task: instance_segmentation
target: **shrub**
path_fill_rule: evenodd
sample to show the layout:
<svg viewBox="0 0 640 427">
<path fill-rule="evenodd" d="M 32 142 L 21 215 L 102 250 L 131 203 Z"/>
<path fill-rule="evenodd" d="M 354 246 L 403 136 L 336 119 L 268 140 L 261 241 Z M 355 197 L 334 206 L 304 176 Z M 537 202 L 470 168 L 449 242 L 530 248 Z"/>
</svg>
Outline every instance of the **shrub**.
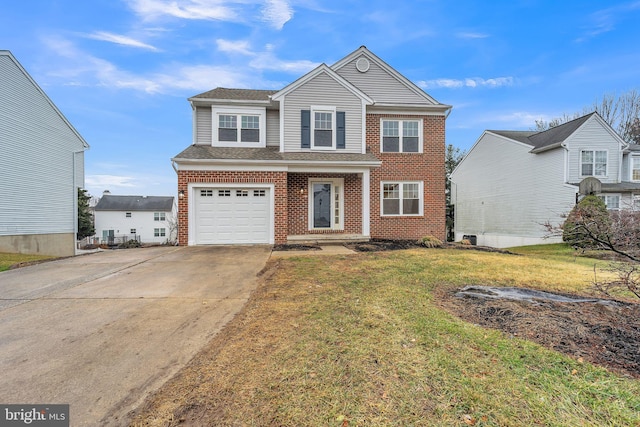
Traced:
<svg viewBox="0 0 640 427">
<path fill-rule="evenodd" d="M 468 239 L 462 239 L 460 242 L 461 245 L 469 246 L 471 245 L 471 241 Z"/>
<path fill-rule="evenodd" d="M 118 248 L 123 249 L 133 248 L 137 248 L 141 247 L 141 243 L 136 240 L 132 239 L 119 245 Z"/>
<path fill-rule="evenodd" d="M 600 247 L 599 241 L 608 241 L 611 231 L 611 218 L 604 202 L 597 196 L 590 195 L 585 197 L 572 209 L 564 223 L 563 228 L 562 239 L 574 248 L 587 249 L 595 249 Z"/>
<path fill-rule="evenodd" d="M 425 247 L 430 248 L 437 248 L 442 246 L 442 241 L 437 238 L 433 236 L 425 236 L 420 240 L 420 244 Z"/>
</svg>

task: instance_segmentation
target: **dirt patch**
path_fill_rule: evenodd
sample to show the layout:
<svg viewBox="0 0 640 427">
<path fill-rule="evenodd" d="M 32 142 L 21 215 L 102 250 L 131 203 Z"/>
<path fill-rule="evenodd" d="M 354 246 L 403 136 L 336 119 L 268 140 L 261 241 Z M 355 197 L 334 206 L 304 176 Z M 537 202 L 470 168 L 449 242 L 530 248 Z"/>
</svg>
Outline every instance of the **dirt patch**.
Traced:
<svg viewBox="0 0 640 427">
<path fill-rule="evenodd" d="M 382 239 L 372 239 L 367 242 L 357 242 L 344 244 L 344 246 L 355 251 L 362 252 L 370 252 L 387 251 L 411 249 L 419 248 L 426 249 L 426 247 L 417 240 L 404 240 Z M 441 248 L 465 250 L 471 250 L 509 254 L 514 254 L 506 250 L 482 246 L 467 245 L 463 245 L 459 243 L 442 243 Z"/>
<path fill-rule="evenodd" d="M 293 244 L 292 244 L 279 244 L 273 246 L 272 251 L 309 251 L 321 250 L 321 247 L 318 245 Z"/>
<path fill-rule="evenodd" d="M 440 292 L 439 302 L 443 308 L 466 321 L 486 327 L 497 329 L 518 337 L 536 342 L 546 347 L 605 367 L 614 371 L 640 379 L 640 304 L 613 301 L 609 304 L 585 302 L 519 301 L 469 296 L 456 296 L 457 290 Z"/>
</svg>

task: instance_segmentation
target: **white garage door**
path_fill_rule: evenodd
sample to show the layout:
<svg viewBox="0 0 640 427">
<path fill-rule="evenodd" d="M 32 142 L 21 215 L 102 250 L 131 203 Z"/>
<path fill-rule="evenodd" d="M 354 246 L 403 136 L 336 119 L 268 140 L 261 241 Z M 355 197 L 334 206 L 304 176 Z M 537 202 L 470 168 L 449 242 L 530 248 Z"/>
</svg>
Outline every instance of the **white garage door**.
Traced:
<svg viewBox="0 0 640 427">
<path fill-rule="evenodd" d="M 207 188 L 195 189 L 195 202 L 196 244 L 231 244 L 254 243 L 270 243 L 270 238 L 269 189 Z"/>
</svg>

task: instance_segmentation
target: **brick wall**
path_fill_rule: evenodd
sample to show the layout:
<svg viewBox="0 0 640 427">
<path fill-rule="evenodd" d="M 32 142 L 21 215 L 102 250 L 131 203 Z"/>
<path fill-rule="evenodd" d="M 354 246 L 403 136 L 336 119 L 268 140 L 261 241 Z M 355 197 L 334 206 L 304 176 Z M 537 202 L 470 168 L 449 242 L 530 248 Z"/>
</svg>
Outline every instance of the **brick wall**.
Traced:
<svg viewBox="0 0 640 427">
<path fill-rule="evenodd" d="M 287 172 L 255 172 L 233 171 L 178 171 L 178 191 L 184 191 L 184 198 L 178 198 L 178 243 L 183 246 L 188 244 L 188 229 L 189 207 L 188 200 L 190 196 L 188 189 L 188 183 L 210 183 L 214 184 L 235 183 L 274 183 L 275 191 L 274 199 L 275 203 L 275 221 L 274 232 L 276 245 L 286 243 L 287 235 Z"/>
<path fill-rule="evenodd" d="M 430 235 L 445 240 L 445 172 L 444 167 L 445 145 L 445 116 L 403 116 L 379 114 L 367 114 L 366 126 L 367 132 L 367 151 L 375 154 L 382 162 L 382 167 L 371 169 L 371 238 L 415 239 Z M 380 181 L 424 181 L 424 217 L 382 217 L 380 205 L 381 192 Z M 382 117 L 390 117 L 404 119 L 414 118 L 423 120 L 423 153 L 380 153 L 380 127 Z"/>
<path fill-rule="evenodd" d="M 290 173 L 287 180 L 288 188 L 288 207 L 289 211 L 288 232 L 290 235 L 335 233 L 358 234 L 362 234 L 362 191 L 361 178 L 356 174 L 325 174 L 303 173 Z M 309 178 L 344 178 L 344 230 L 309 230 Z M 303 188 L 303 192 L 299 191 Z"/>
</svg>

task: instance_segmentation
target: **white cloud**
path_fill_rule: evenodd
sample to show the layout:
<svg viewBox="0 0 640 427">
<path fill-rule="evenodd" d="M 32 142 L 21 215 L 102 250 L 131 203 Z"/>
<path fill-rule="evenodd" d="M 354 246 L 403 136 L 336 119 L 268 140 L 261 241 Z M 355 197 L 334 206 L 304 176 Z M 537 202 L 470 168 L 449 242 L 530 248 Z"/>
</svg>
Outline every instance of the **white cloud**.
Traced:
<svg viewBox="0 0 640 427">
<path fill-rule="evenodd" d="M 254 52 L 251 51 L 249 42 L 244 40 L 232 41 L 231 40 L 217 39 L 216 44 L 219 51 L 230 53 L 237 53 L 250 56 L 254 56 Z"/>
<path fill-rule="evenodd" d="M 468 39 L 480 39 L 487 38 L 490 36 L 487 34 L 475 32 L 459 32 L 455 34 L 457 38 Z"/>
<path fill-rule="evenodd" d="M 288 1 L 284 0 L 266 0 L 266 3 L 262 10 L 262 16 L 263 20 L 269 23 L 274 29 L 281 30 L 285 23 L 289 21 L 293 16 L 293 10 Z"/>
<path fill-rule="evenodd" d="M 163 16 L 172 16 L 180 19 L 238 21 L 238 15 L 236 11 L 225 5 L 225 1 L 215 0 L 128 0 L 130 7 L 140 16 L 146 20 L 153 20 Z"/>
<path fill-rule="evenodd" d="M 576 39 L 576 42 L 583 42 L 598 35 L 615 30 L 618 21 L 628 18 L 631 12 L 640 9 L 640 1 L 633 1 L 613 6 L 608 8 L 597 11 L 589 15 L 589 27 L 583 35 Z"/>
<path fill-rule="evenodd" d="M 278 59 L 272 54 L 271 50 L 266 50 L 268 51 L 257 54 L 255 59 L 252 60 L 249 65 L 253 68 L 264 70 L 279 71 L 302 74 L 307 72 L 315 68 L 321 64 L 307 60 L 293 60 L 289 61 Z"/>
<path fill-rule="evenodd" d="M 129 176 L 109 175 L 87 175 L 85 178 L 85 186 L 93 188 L 102 188 L 103 190 L 107 190 L 113 188 L 128 188 L 135 187 L 134 178 Z"/>
<path fill-rule="evenodd" d="M 109 42 L 126 46 L 135 47 L 155 51 L 159 51 L 156 47 L 126 36 L 103 31 L 100 31 L 89 34 L 87 34 L 86 37 L 93 39 Z"/>
<path fill-rule="evenodd" d="M 475 77 L 476 78 L 454 79 L 438 79 L 416 82 L 422 89 L 445 88 L 457 88 L 468 87 L 472 88 L 481 87 L 485 87 L 494 88 L 506 86 L 514 86 L 518 81 L 513 77 L 502 77 L 486 79 Z"/>
</svg>

